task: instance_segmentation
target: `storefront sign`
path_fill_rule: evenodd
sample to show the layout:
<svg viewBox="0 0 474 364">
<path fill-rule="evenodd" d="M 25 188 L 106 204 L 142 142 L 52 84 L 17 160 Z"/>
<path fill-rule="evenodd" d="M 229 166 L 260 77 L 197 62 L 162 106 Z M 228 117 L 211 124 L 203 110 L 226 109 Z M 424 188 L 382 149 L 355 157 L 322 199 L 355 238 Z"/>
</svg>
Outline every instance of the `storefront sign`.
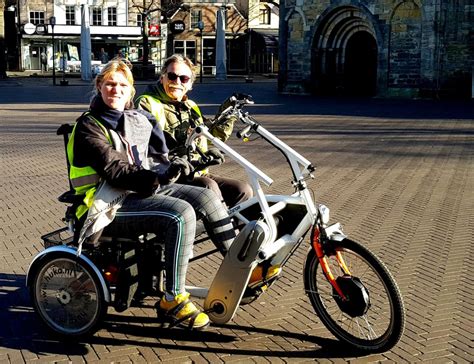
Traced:
<svg viewBox="0 0 474 364">
<path fill-rule="evenodd" d="M 42 35 L 48 33 L 48 29 L 46 25 L 42 24 L 38 24 L 40 25 L 36 25 L 36 32 L 37 34 Z"/>
<path fill-rule="evenodd" d="M 30 23 L 27 23 L 23 25 L 23 29 L 24 33 L 29 34 L 29 35 L 34 34 L 36 30 L 36 26 L 34 24 Z"/>
<path fill-rule="evenodd" d="M 175 21 L 173 21 L 170 25 L 171 29 L 170 29 L 173 34 L 178 34 L 182 33 L 185 29 L 185 24 L 183 21 L 179 20 Z"/>
<path fill-rule="evenodd" d="M 160 24 L 151 24 L 149 28 L 149 35 L 152 36 L 160 36 Z"/>
</svg>

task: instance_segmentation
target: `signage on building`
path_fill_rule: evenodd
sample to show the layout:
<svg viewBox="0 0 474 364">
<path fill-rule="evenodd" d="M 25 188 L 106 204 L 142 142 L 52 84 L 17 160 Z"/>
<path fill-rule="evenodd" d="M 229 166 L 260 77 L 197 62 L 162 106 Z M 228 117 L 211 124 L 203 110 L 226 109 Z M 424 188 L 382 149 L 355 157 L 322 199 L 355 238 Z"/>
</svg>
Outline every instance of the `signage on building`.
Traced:
<svg viewBox="0 0 474 364">
<path fill-rule="evenodd" d="M 170 24 L 170 31 L 174 34 L 178 34 L 182 33 L 185 29 L 185 25 L 184 21 L 178 20 L 174 21 Z"/>
<path fill-rule="evenodd" d="M 43 24 L 38 24 L 40 25 L 36 25 L 36 33 L 40 35 L 48 33 L 48 30 L 47 25 Z"/>
<path fill-rule="evenodd" d="M 149 35 L 152 36 L 159 36 L 161 35 L 160 28 L 160 24 L 150 24 L 149 31 Z"/>
<path fill-rule="evenodd" d="M 34 34 L 36 30 L 36 26 L 34 24 L 30 23 L 27 23 L 23 25 L 23 30 L 25 34 L 30 34 L 28 35 Z"/>
</svg>

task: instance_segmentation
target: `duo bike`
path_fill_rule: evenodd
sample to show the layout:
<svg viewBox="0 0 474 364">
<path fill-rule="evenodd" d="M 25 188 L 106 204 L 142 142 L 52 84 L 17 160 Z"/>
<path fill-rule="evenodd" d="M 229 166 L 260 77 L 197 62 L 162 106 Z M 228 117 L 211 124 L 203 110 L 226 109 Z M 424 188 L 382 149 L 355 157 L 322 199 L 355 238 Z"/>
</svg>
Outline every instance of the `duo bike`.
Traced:
<svg viewBox="0 0 474 364">
<path fill-rule="evenodd" d="M 257 265 L 268 267 L 277 265 L 282 268 L 283 276 L 288 259 L 299 249 L 307 249 L 303 272 L 304 290 L 320 320 L 334 336 L 346 344 L 370 352 L 385 352 L 397 344 L 403 333 L 405 322 L 405 311 L 400 291 L 392 275 L 382 261 L 366 247 L 348 238 L 343 231 L 340 223 L 329 223 L 329 208 L 314 201 L 306 180 L 314 178 L 315 167 L 305 158 L 257 122 L 243 107 L 253 103 L 249 95 L 236 94 L 230 98 L 230 106 L 220 113 L 209 126 L 195 126 L 186 142 L 190 151 L 197 148 L 194 141 L 201 136 L 208 138 L 214 145 L 243 168 L 254 191 L 254 197 L 230 209 L 229 214 L 240 228 L 240 232 L 219 267 L 209 287 L 185 287 L 192 296 L 203 299 L 203 306 L 213 323 L 226 324 L 238 313 L 238 307 L 256 300 L 281 277 L 276 276 L 255 287 L 248 287 L 250 275 Z M 93 333 L 103 320 L 109 305 L 122 312 L 148 295 L 159 295 L 165 279 L 162 267 L 155 262 L 163 260 L 163 246 L 157 237 L 149 234 L 130 239 L 102 236 L 97 246 L 84 247 L 80 255 L 70 233 L 74 223 L 72 207 L 81 198 L 68 191 L 58 198 L 69 205 L 65 219 L 69 226 L 43 236 L 46 248 L 35 257 L 29 268 L 27 280 L 35 311 L 47 326 L 60 335 L 73 337 Z M 293 193 L 286 195 L 264 193 L 262 185 L 270 186 L 274 180 L 228 145 L 213 136 L 210 130 L 231 115 L 235 115 L 244 126 L 237 134 L 238 138 L 246 140 L 260 138 L 283 155 L 291 172 Z M 58 131 L 67 140 L 71 126 L 63 125 Z"/>
</svg>

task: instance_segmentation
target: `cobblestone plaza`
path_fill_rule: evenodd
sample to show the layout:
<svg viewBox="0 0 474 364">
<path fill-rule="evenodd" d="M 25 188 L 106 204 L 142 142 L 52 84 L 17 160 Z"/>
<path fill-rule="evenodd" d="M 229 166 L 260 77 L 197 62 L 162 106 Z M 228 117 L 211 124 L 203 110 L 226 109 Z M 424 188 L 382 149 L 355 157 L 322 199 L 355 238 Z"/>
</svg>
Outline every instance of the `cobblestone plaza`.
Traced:
<svg viewBox="0 0 474 364">
<path fill-rule="evenodd" d="M 468 363 L 474 358 L 472 306 L 474 302 L 471 286 L 474 228 L 474 174 L 473 170 L 474 106 L 473 102 L 450 102 L 367 99 L 338 99 L 277 95 L 274 81 L 247 83 L 239 82 L 196 84 L 192 95 L 207 115 L 212 115 L 220 102 L 233 91 L 251 93 L 257 104 L 248 109 L 257 119 L 316 165 L 316 179 L 310 182 L 317 202 L 325 203 L 331 210 L 332 221 L 340 221 L 349 237 L 366 245 L 384 261 L 395 277 L 404 296 L 407 318 L 405 333 L 399 345 L 389 352 L 367 356 L 342 346 L 319 321 L 304 293 L 302 271 L 308 245 L 302 246 L 290 260 L 280 280 L 256 302 L 239 309 L 233 320 L 225 325 L 213 325 L 204 333 L 160 329 L 156 322 L 152 299 L 147 299 L 144 305 L 119 314 L 111 308 L 103 329 L 91 337 L 71 342 L 49 335 L 36 316 L 25 285 L 25 276 L 31 259 L 43 249 L 40 236 L 62 226 L 64 207 L 55 198 L 67 189 L 66 165 L 62 140 L 54 133 L 60 124 L 74 121 L 87 106 L 88 85 L 76 82 L 67 87 L 52 87 L 44 80 L 33 82 L 17 79 L 0 82 L 0 181 L 1 191 L 0 232 L 0 363 L 100 362 L 137 363 L 165 361 L 178 363 L 259 362 L 405 362 Z M 265 192 L 293 192 L 281 156 L 269 151 L 261 140 L 245 144 L 234 138 L 229 143 L 259 166 L 276 181 Z M 190 266 L 188 280 L 191 285 L 208 284 L 220 260 L 212 256 Z M 245 174 L 231 161 L 215 171 L 240 178 Z"/>
</svg>

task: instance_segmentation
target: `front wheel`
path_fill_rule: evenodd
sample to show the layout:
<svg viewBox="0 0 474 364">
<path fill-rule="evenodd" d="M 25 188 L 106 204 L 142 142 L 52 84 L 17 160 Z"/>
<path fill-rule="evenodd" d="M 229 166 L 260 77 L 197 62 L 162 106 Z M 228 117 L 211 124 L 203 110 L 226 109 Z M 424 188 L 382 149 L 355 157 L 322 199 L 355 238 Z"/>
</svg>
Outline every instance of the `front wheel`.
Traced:
<svg viewBox="0 0 474 364">
<path fill-rule="evenodd" d="M 104 298 L 104 293 L 98 277 L 92 268 L 82 260 L 73 255 L 60 252 L 55 252 L 41 258 L 34 270 L 30 289 L 31 296 L 35 310 L 45 324 L 56 333 L 68 337 L 75 337 L 93 333 L 97 328 L 107 309 L 107 305 Z"/>
<path fill-rule="evenodd" d="M 363 246 L 348 239 L 340 241 L 331 241 L 332 251 L 326 258 L 338 286 L 344 294 L 346 299 L 341 299 L 340 295 L 329 282 L 314 251 L 310 251 L 306 260 L 304 273 L 305 289 L 313 307 L 321 320 L 331 333 L 339 339 L 360 349 L 372 352 L 384 352 L 396 345 L 401 338 L 404 328 L 405 317 L 403 301 L 398 287 L 392 276 L 381 260 Z M 343 271 L 340 264 L 341 258 L 345 263 L 350 275 Z"/>
</svg>

